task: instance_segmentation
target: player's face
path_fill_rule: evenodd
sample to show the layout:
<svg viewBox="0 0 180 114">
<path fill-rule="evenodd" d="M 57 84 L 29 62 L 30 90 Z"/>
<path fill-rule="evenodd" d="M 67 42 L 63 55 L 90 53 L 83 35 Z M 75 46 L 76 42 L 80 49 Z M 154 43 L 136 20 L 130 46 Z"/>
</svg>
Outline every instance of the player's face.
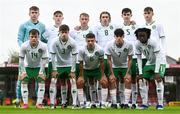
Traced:
<svg viewBox="0 0 180 114">
<path fill-rule="evenodd" d="M 80 19 L 79 20 L 82 27 L 87 27 L 88 26 L 89 18 L 88 16 L 81 15 Z"/>
<path fill-rule="evenodd" d="M 118 36 L 115 36 L 115 41 L 117 45 L 122 45 L 123 44 L 123 40 L 124 36 L 120 37 L 121 36 L 116 37 Z"/>
<path fill-rule="evenodd" d="M 88 49 L 93 49 L 95 44 L 95 38 L 86 38 L 87 45 Z"/>
<path fill-rule="evenodd" d="M 56 14 L 55 14 L 53 18 L 55 22 L 55 24 L 61 25 L 62 22 L 64 18 L 62 14 L 58 13 Z"/>
<path fill-rule="evenodd" d="M 147 33 L 145 32 L 139 32 L 138 35 L 138 39 L 141 43 L 146 44 L 148 40 L 147 35 Z"/>
<path fill-rule="evenodd" d="M 60 31 L 60 37 L 63 42 L 66 42 L 68 39 L 69 31 Z"/>
<path fill-rule="evenodd" d="M 39 15 L 40 15 L 38 10 L 30 10 L 29 15 L 31 19 L 31 20 L 36 21 L 38 20 Z"/>
<path fill-rule="evenodd" d="M 36 35 L 30 33 L 29 37 L 30 43 L 33 47 L 34 46 L 38 44 L 39 35 L 38 34 L 34 34 Z"/>
<path fill-rule="evenodd" d="M 132 18 L 132 14 L 130 12 L 124 13 L 126 12 L 123 12 L 122 17 L 125 22 L 130 22 L 131 16 Z"/>
<path fill-rule="evenodd" d="M 144 17 L 146 21 L 147 22 L 151 22 L 152 20 L 153 15 L 154 15 L 152 11 L 144 11 Z"/>
<path fill-rule="evenodd" d="M 110 21 L 110 18 L 108 14 L 102 14 L 101 17 L 100 21 L 102 25 L 109 25 Z"/>
</svg>

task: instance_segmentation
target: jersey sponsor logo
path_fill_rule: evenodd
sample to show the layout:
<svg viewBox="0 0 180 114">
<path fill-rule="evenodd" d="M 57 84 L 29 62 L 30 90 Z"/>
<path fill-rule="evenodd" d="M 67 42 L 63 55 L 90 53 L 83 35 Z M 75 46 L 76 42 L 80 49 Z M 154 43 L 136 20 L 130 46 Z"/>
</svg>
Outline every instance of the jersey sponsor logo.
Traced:
<svg viewBox="0 0 180 114">
<path fill-rule="evenodd" d="M 96 56 L 99 56 L 99 52 L 97 50 L 95 53 Z"/>
<path fill-rule="evenodd" d="M 148 49 L 152 48 L 151 47 L 151 45 L 147 45 Z"/>
<path fill-rule="evenodd" d="M 126 48 L 125 47 L 123 51 L 126 52 L 129 50 Z"/>
<path fill-rule="evenodd" d="M 109 27 L 112 31 L 114 27 L 112 25 Z"/>
<path fill-rule="evenodd" d="M 38 52 L 41 53 L 44 51 L 42 49 L 38 49 Z"/>
<path fill-rule="evenodd" d="M 152 29 L 156 29 L 156 25 L 154 25 L 153 24 Z"/>
<path fill-rule="evenodd" d="M 135 30 L 135 26 L 133 24 L 131 28 L 134 30 Z"/>
<path fill-rule="evenodd" d="M 70 49 L 73 48 L 69 45 L 68 44 L 67 49 Z"/>
</svg>

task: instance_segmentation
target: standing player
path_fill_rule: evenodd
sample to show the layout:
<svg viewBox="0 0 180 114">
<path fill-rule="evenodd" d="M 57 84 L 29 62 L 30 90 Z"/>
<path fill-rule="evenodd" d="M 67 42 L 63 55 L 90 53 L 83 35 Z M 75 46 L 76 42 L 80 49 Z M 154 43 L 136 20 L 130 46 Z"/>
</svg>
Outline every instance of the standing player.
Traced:
<svg viewBox="0 0 180 114">
<path fill-rule="evenodd" d="M 116 99 L 116 78 L 118 78 L 119 79 L 121 84 L 120 85 L 120 92 L 123 88 L 124 90 L 124 80 L 130 81 L 130 71 L 132 63 L 133 49 L 133 45 L 128 42 L 124 40 L 123 41 L 124 35 L 124 31 L 121 29 L 116 29 L 114 32 L 115 38 L 116 39 L 112 41 L 107 45 L 106 50 L 106 54 L 108 58 L 108 60 L 110 71 L 109 81 L 110 89 L 110 94 L 112 99 L 112 103 L 111 107 L 113 108 L 117 108 Z M 124 95 L 124 92 L 123 90 L 121 94 L 123 95 L 120 97 L 121 103 L 122 104 L 124 104 L 124 99 L 121 98 L 125 96 Z"/>
<path fill-rule="evenodd" d="M 102 86 L 102 102 L 101 100 L 102 105 L 101 108 L 105 108 L 105 103 L 107 99 L 108 83 L 107 79 L 104 73 L 104 52 L 95 42 L 95 35 L 92 33 L 88 33 L 86 36 L 86 40 L 87 44 L 79 51 L 79 55 L 78 59 L 80 63 L 80 73 L 77 81 L 78 93 L 78 98 L 80 102 L 81 107 L 83 108 L 84 106 L 83 92 L 84 80 L 88 80 L 90 85 L 90 88 L 94 88 L 95 90 L 96 81 L 99 80 Z M 91 93 L 91 100 L 92 104 L 91 107 L 94 108 L 96 107 L 95 102 L 96 98 L 96 94 Z M 89 91 L 92 92 L 96 92 L 94 91 Z"/>
<path fill-rule="evenodd" d="M 75 108 L 77 104 L 76 102 L 77 100 L 77 92 L 76 81 L 75 70 L 76 62 L 77 48 L 74 40 L 70 37 L 69 36 L 69 28 L 68 26 L 64 24 L 65 25 L 61 25 L 59 29 L 59 38 L 54 41 L 52 45 L 52 50 L 50 50 L 51 55 L 52 59 L 52 78 L 60 78 L 61 88 L 62 106 L 62 108 L 66 108 L 67 106 L 66 102 L 67 98 L 67 79 L 70 79 L 71 87 L 71 92 L 73 100 L 73 108 Z"/>
<path fill-rule="evenodd" d="M 156 88 L 158 103 L 156 107 L 156 109 L 161 110 L 163 109 L 163 101 L 164 89 L 163 78 L 165 71 L 165 64 L 163 60 L 161 58 L 161 49 L 158 41 L 150 37 L 151 35 L 151 30 L 146 28 L 140 28 L 135 31 L 136 36 L 138 40 L 136 44 L 136 52 L 138 64 L 140 78 L 138 82 L 139 82 L 140 93 L 142 98 L 142 104 L 141 109 L 147 109 L 148 107 L 148 89 L 146 85 L 147 81 L 148 80 L 155 79 Z M 146 65 L 145 65 L 142 70 L 142 60 L 141 55 L 143 54 L 146 56 L 147 60 L 147 61 Z"/>
<path fill-rule="evenodd" d="M 23 43 L 29 39 L 29 31 L 32 29 L 36 29 L 40 32 L 40 36 L 42 37 L 40 37 L 43 42 L 47 42 L 46 41 L 42 36 L 43 32 L 44 34 L 45 29 L 45 25 L 43 23 L 39 22 L 38 18 L 40 14 L 39 12 L 39 8 L 37 6 L 33 6 L 29 8 L 29 12 L 30 20 L 22 24 L 19 29 L 18 36 L 18 40 L 17 38 L 19 46 L 23 45 L 21 44 Z M 20 107 L 21 93 L 21 83 L 18 79 L 16 86 L 16 107 Z"/>
<path fill-rule="evenodd" d="M 63 15 L 64 14 L 60 11 L 58 10 L 54 12 L 53 15 L 54 25 L 46 29 L 45 33 L 43 35 L 48 41 L 47 43 L 48 47 L 49 54 L 51 49 L 52 51 L 51 47 L 52 49 L 52 44 L 54 40 L 58 39 L 59 33 L 59 28 L 61 25 L 64 18 Z M 50 88 L 49 89 L 50 98 L 51 106 L 50 104 L 51 109 L 54 109 L 55 108 L 55 104 L 57 89 L 56 85 L 57 79 L 55 78 L 51 78 Z M 49 77 L 51 77 L 52 69 L 52 63 L 51 56 L 49 56 L 48 72 Z"/>
<path fill-rule="evenodd" d="M 132 90 L 132 107 L 130 108 L 134 109 L 136 108 L 137 92 L 136 76 L 137 74 L 136 69 L 137 71 L 137 57 L 135 55 L 135 50 L 134 52 L 132 64 L 131 71 L 131 83 L 127 83 L 125 80 L 125 83 L 126 89 L 124 89 L 124 85 L 123 85 L 120 83 L 121 90 L 120 88 L 120 94 L 122 101 L 125 101 L 125 103 L 124 107 L 121 101 L 121 105 L 123 108 L 127 108 L 129 107 L 128 105 L 131 94 L 131 92 Z M 134 33 L 137 28 L 137 25 L 134 23 L 133 25 L 131 20 L 132 14 L 132 13 L 131 9 L 127 8 L 124 8 L 122 11 L 122 17 L 124 21 L 122 25 L 121 26 L 121 27 L 125 33 L 124 36 L 124 40 L 129 42 L 129 43 L 133 45 L 133 49 L 135 49 L 135 46 L 136 38 Z M 125 96 L 121 95 L 121 93 L 125 93 Z M 130 84 L 131 86 L 130 88 L 129 86 Z M 131 90 L 130 89 L 131 87 Z"/>
<path fill-rule="evenodd" d="M 161 50 L 161 58 L 165 64 L 166 62 L 166 40 L 164 32 L 164 29 L 162 25 L 157 22 L 153 20 L 154 12 L 153 13 L 153 8 L 149 7 L 146 7 L 144 10 L 144 17 L 146 22 L 144 26 L 146 28 L 152 29 L 151 30 L 151 35 L 152 37 L 150 38 L 155 38 L 155 40 L 157 40 L 159 42 Z"/>
<path fill-rule="evenodd" d="M 92 33 L 92 29 L 90 28 L 88 24 L 89 20 L 89 15 L 86 13 L 81 13 L 79 17 L 80 25 L 81 26 L 76 26 L 79 28 L 77 28 L 70 33 L 70 35 L 76 42 L 78 51 L 83 48 L 86 43 L 86 36 L 88 33 Z M 77 60 L 76 69 L 76 76 L 79 76 L 79 63 Z M 93 91 L 95 91 L 95 92 L 90 92 L 90 95 L 91 93 L 96 94 L 96 90 L 96 88 L 91 88 L 91 87 L 90 85 L 90 90 Z M 87 92 L 84 93 L 88 93 L 86 90 L 88 90 L 88 88 L 89 87 L 85 86 L 87 88 L 83 89 Z M 85 102 L 87 98 L 85 97 L 87 97 L 86 94 L 84 94 L 85 100 Z M 86 84 L 87 86 L 87 83 Z"/>
<path fill-rule="evenodd" d="M 101 11 L 100 18 L 100 25 L 96 26 L 93 32 L 94 32 L 95 36 L 96 36 L 97 44 L 103 49 L 105 49 L 107 43 L 113 40 L 114 38 L 114 31 L 116 28 L 116 26 L 110 23 L 111 21 L 111 16 L 109 12 L 105 11 L 103 11 L 102 13 Z M 108 76 L 109 74 L 109 70 L 107 61 L 107 57 L 105 54 L 104 58 L 105 70 L 105 75 Z M 98 98 L 101 102 L 101 86 L 102 85 L 98 84 Z"/>
<path fill-rule="evenodd" d="M 21 85 L 21 89 L 22 97 L 24 104 L 22 108 L 26 109 L 27 107 L 28 109 L 28 84 L 29 80 L 33 78 L 38 81 L 38 88 L 37 97 L 36 108 L 43 108 L 42 106 L 42 102 L 44 97 L 45 87 L 45 66 L 47 62 L 48 59 L 47 54 L 47 48 L 46 44 L 45 44 L 40 41 L 39 40 L 39 31 L 36 29 L 32 29 L 29 33 L 29 40 L 23 43 L 20 50 L 19 61 L 19 78 L 22 82 Z M 26 58 L 27 65 L 25 68 L 24 62 L 25 64 L 25 59 Z"/>
</svg>

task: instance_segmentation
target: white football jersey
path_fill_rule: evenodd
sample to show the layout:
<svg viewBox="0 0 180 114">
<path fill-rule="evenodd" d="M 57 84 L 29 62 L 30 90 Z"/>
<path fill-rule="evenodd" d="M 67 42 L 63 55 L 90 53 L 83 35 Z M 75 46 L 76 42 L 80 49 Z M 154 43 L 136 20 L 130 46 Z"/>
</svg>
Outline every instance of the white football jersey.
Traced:
<svg viewBox="0 0 180 114">
<path fill-rule="evenodd" d="M 70 31 L 70 36 L 76 41 L 77 47 L 78 50 L 82 49 L 86 44 L 86 35 L 89 33 L 93 33 L 92 29 L 90 27 L 86 30 L 81 30 L 81 29 L 77 31 L 78 30 L 75 30 L 71 32 Z"/>
<path fill-rule="evenodd" d="M 156 39 L 158 43 L 159 41 L 161 52 L 161 59 L 163 59 L 166 64 L 166 46 L 165 41 L 164 43 L 165 37 L 164 30 L 162 25 L 157 23 L 156 21 L 153 21 L 149 24 L 145 23 L 147 24 L 143 25 L 146 29 L 147 28 L 151 29 L 151 38 L 155 39 L 155 41 Z"/>
<path fill-rule="evenodd" d="M 84 63 L 84 69 L 92 70 L 98 68 L 99 68 L 100 64 L 100 59 L 103 59 L 104 57 L 104 52 L 101 48 L 101 47 L 96 44 L 95 43 L 95 47 L 93 51 L 92 52 L 87 49 L 87 45 L 83 46 L 85 47 L 83 48 L 79 51 L 78 57 L 78 61 L 83 61 Z"/>
<path fill-rule="evenodd" d="M 44 39 L 45 37 L 48 41 L 47 44 L 49 53 L 51 51 L 49 50 L 53 50 L 51 49 L 52 47 L 53 39 L 54 41 L 57 37 L 58 38 L 59 31 L 59 27 L 54 26 L 50 26 L 52 27 L 47 28 L 45 32 L 43 33 Z M 49 61 L 51 61 L 51 56 L 49 56 Z"/>
<path fill-rule="evenodd" d="M 128 56 L 131 55 L 133 56 L 133 48 L 132 44 L 128 43 L 130 42 L 124 41 L 124 42 L 122 46 L 123 47 L 117 47 L 116 43 L 115 45 L 115 41 L 116 40 L 112 41 L 109 43 L 108 44 L 106 48 L 105 54 L 108 55 L 110 55 L 112 59 L 112 67 L 115 68 L 126 68 L 128 67 L 127 62 Z"/>
<path fill-rule="evenodd" d="M 136 55 L 140 55 L 144 54 L 146 56 L 147 60 L 146 65 L 155 65 L 156 63 L 156 58 L 155 53 L 159 52 L 160 54 L 160 48 L 159 43 L 155 40 L 150 38 L 147 43 L 148 44 L 143 44 L 139 41 L 136 42 Z M 161 63 L 163 63 L 163 61 L 158 61 Z"/>
<path fill-rule="evenodd" d="M 47 45 L 44 43 L 40 41 L 39 42 L 37 46 L 36 47 L 32 47 L 30 44 L 29 40 L 25 42 L 22 44 L 22 45 L 20 49 L 20 53 L 19 55 L 20 57 L 25 58 L 26 62 L 26 67 L 35 68 L 40 67 L 41 63 L 41 60 L 44 59 L 48 58 L 48 54 Z"/>
<path fill-rule="evenodd" d="M 56 56 L 56 67 L 71 67 L 72 65 L 72 55 L 77 54 L 77 49 L 75 41 L 70 36 L 67 42 L 63 42 L 58 38 L 53 42 L 52 46 L 53 46 L 51 51 L 50 49 L 50 53 L 55 54 Z"/>
<path fill-rule="evenodd" d="M 101 49 L 105 49 L 105 48 L 108 42 L 112 42 L 110 41 L 114 40 L 114 31 L 117 27 L 117 26 L 110 24 L 108 25 L 110 26 L 104 26 L 100 25 L 95 27 L 94 31 L 95 37 L 96 35 L 97 44 L 103 48 Z M 107 58 L 107 56 L 103 56 L 105 57 L 106 60 Z"/>
<path fill-rule="evenodd" d="M 137 25 L 124 25 L 124 24 L 119 27 L 122 28 L 125 34 L 124 35 L 124 40 L 126 40 L 127 41 L 133 45 L 133 50 L 134 48 L 135 49 L 135 41 L 136 43 L 137 39 L 134 33 L 138 27 Z M 134 50 L 134 53 L 133 58 L 137 58 L 135 54 L 135 50 Z"/>
</svg>

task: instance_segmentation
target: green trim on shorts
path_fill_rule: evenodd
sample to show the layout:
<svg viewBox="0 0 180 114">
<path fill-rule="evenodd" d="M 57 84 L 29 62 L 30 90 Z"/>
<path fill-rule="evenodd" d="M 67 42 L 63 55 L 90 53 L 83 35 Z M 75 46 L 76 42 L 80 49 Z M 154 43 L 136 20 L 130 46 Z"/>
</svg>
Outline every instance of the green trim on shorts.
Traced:
<svg viewBox="0 0 180 114">
<path fill-rule="evenodd" d="M 143 78 L 149 79 L 153 79 L 155 75 L 155 71 L 154 73 L 155 69 L 155 65 L 146 65 L 143 69 Z M 165 64 L 161 64 L 159 69 L 159 73 L 162 79 L 164 77 L 166 66 Z"/>
<path fill-rule="evenodd" d="M 88 80 L 86 79 L 91 78 L 93 77 L 97 80 L 100 80 L 101 78 L 101 73 L 99 68 L 96 69 L 90 70 L 83 69 L 85 70 L 83 70 L 84 72 L 84 80 Z"/>
<path fill-rule="evenodd" d="M 127 70 L 127 68 L 113 68 L 113 72 L 115 76 L 115 77 L 120 78 L 124 78 L 126 74 Z"/>
<path fill-rule="evenodd" d="M 69 79 L 70 78 L 69 75 L 71 71 L 71 67 L 57 67 L 57 71 L 59 74 L 57 78 L 64 79 Z"/>
<path fill-rule="evenodd" d="M 27 75 L 28 76 L 24 78 L 23 81 L 28 82 L 32 79 L 33 79 L 33 78 L 39 82 L 44 81 L 42 78 L 38 77 L 40 68 L 39 67 L 35 68 L 31 68 L 27 67 L 25 68 Z M 45 70 L 44 73 L 45 77 L 46 75 L 45 74 Z"/>
</svg>

